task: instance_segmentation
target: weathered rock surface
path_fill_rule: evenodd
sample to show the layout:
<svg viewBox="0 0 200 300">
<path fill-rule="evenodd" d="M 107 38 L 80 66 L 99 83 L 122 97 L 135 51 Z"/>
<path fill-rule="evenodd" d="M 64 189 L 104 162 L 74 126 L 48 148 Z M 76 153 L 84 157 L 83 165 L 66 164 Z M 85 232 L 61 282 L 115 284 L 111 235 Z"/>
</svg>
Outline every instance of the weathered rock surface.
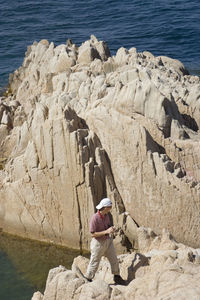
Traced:
<svg viewBox="0 0 200 300">
<path fill-rule="evenodd" d="M 114 285 L 109 264 L 106 258 L 102 259 L 98 270 L 93 281 L 89 283 L 80 278 L 76 272 L 77 266 L 84 274 L 89 260 L 81 256 L 75 258 L 72 266 L 72 270 L 67 270 L 61 266 L 50 270 L 46 284 L 44 295 L 38 292 L 33 295 L 32 300 L 76 300 L 89 299 L 116 300 L 123 300 L 127 299 L 134 300 L 161 300 L 159 299 L 183 300 L 188 299 L 195 300 L 199 299 L 200 291 L 200 287 L 199 283 L 200 277 L 200 249 L 193 249 L 175 241 L 169 233 L 165 230 L 158 237 L 151 229 L 142 227 L 137 230 L 138 238 L 138 242 L 141 247 L 141 252 L 134 252 L 130 254 L 123 254 L 118 257 L 120 265 L 121 275 L 126 282 L 126 286 Z"/>
<path fill-rule="evenodd" d="M 138 53 L 135 48 L 128 49 L 120 48 L 112 58 L 107 45 L 93 37 L 78 47 L 68 40 L 66 44 L 55 47 L 53 43 L 43 40 L 28 47 L 23 65 L 10 76 L 9 97 L 1 99 L 0 106 L 1 159 L 0 182 L 0 226 L 6 231 L 27 237 L 54 242 L 76 248 L 89 248 L 88 223 L 98 201 L 106 195 L 113 201 L 113 217 L 115 225 L 120 229 L 115 240 L 121 252 L 125 251 L 121 245 L 126 244 L 127 237 L 132 244 L 137 243 L 136 225 L 150 227 L 158 234 L 165 227 L 174 235 L 177 240 L 199 248 L 200 214 L 200 136 L 199 132 L 200 122 L 200 79 L 196 76 L 190 76 L 180 62 L 166 57 L 155 57 L 149 52 Z"/>
</svg>

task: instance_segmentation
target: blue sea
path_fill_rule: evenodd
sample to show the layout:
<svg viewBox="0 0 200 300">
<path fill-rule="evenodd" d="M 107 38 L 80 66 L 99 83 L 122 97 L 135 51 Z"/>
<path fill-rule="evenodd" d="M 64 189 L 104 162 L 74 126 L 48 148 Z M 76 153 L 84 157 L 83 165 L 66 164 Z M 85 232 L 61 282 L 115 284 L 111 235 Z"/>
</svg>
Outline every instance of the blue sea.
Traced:
<svg viewBox="0 0 200 300">
<path fill-rule="evenodd" d="M 191 74 L 200 75 L 200 0 L 100 0 L 41 0 L 12 0 L 6 1 L 0 0 L 0 92 L 8 83 L 9 75 L 22 64 L 27 47 L 35 41 L 46 39 L 58 45 L 70 38 L 79 46 L 93 34 L 100 40 L 106 41 L 113 56 L 121 46 L 127 48 L 136 47 L 137 51 L 149 51 L 156 55 L 163 55 L 180 60 Z M 10 300 L 17 299 L 24 300 L 31 299 L 32 292 L 39 287 L 33 283 L 38 281 L 37 275 L 33 278 L 27 275 L 32 271 L 20 271 L 16 261 L 20 260 L 19 255 L 21 251 L 17 251 L 15 256 L 9 254 L 8 247 L 2 247 L 0 239 L 0 299 Z M 37 270 L 41 269 L 40 264 L 36 265 L 35 275 Z M 49 267 L 48 263 L 50 259 L 47 255 L 46 262 Z M 35 253 L 35 262 L 38 260 Z M 47 275 L 45 270 L 43 276 Z"/>
<path fill-rule="evenodd" d="M 200 4 L 199 0 L 103 0 L 59 0 L 55 1 L 51 0 L 12 0 L 6 1 L 0 0 L 0 87 L 5 86 L 8 82 L 9 73 L 11 73 L 22 64 L 24 56 L 27 46 L 42 39 L 47 39 L 57 44 L 65 43 L 68 38 L 72 38 L 73 42 L 79 45 L 86 40 L 93 34 L 100 40 L 106 41 L 113 55 L 116 53 L 117 49 L 123 46 L 128 49 L 135 46 L 139 52 L 146 50 L 151 52 L 155 55 L 165 55 L 180 60 L 192 74 L 199 74 L 200 68 Z"/>
</svg>

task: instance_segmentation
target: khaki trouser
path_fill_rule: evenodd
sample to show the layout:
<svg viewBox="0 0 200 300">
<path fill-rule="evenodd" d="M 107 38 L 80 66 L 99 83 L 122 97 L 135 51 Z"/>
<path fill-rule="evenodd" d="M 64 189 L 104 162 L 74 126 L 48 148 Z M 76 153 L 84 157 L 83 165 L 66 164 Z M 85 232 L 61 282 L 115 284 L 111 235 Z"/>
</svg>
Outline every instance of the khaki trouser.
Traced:
<svg viewBox="0 0 200 300">
<path fill-rule="evenodd" d="M 101 257 L 104 256 L 109 260 L 111 266 L 111 270 L 112 274 L 117 275 L 119 274 L 119 265 L 114 247 L 112 238 L 109 237 L 108 239 L 101 241 L 97 240 L 96 238 L 92 238 L 90 246 L 91 250 L 90 262 L 89 263 L 85 277 L 89 278 L 87 279 L 91 279 L 94 277 L 99 265 Z"/>
</svg>

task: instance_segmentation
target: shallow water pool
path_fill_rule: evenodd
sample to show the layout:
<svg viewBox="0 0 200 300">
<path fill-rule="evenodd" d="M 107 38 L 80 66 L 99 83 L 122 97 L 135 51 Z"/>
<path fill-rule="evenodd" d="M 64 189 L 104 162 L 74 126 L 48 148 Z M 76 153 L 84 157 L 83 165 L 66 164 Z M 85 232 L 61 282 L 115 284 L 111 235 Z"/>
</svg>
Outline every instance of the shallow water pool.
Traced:
<svg viewBox="0 0 200 300">
<path fill-rule="evenodd" d="M 62 265 L 71 270 L 71 267 L 74 257 L 80 255 L 80 251 L 71 249 L 65 247 L 24 239 L 3 233 L 1 233 L 0 236 L 0 300 L 30 300 L 34 292 L 40 290 L 43 294 L 47 277 L 47 276 L 50 269 L 57 266 Z M 83 255 L 88 257 L 88 252 Z"/>
</svg>

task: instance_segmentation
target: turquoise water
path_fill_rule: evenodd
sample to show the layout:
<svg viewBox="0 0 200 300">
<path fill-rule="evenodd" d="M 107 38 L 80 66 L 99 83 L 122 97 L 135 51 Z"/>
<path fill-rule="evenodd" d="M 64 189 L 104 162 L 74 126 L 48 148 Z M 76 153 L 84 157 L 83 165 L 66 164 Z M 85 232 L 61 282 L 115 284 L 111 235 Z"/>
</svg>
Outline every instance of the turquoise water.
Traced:
<svg viewBox="0 0 200 300">
<path fill-rule="evenodd" d="M 56 44 L 65 43 L 67 38 L 71 38 L 78 45 L 88 39 L 92 33 L 99 39 L 107 42 L 112 54 L 114 54 L 119 47 L 123 46 L 127 48 L 136 47 L 138 51 L 142 51 L 146 50 L 151 52 L 155 55 L 164 55 L 181 60 L 189 70 L 194 73 L 198 73 L 200 69 L 200 42 L 199 38 L 200 34 L 200 4 L 199 0 L 126 0 L 83 0 L 59 0 L 55 1 L 51 0 L 12 0 L 6 1 L 0 0 L 0 87 L 4 86 L 8 81 L 9 74 L 19 67 L 22 63 L 27 46 L 42 39 L 48 39 Z"/>
<path fill-rule="evenodd" d="M 57 246 L 50 244 L 38 242 L 20 238 L 10 235 L 1 234 L 0 235 L 0 300 L 30 300 L 34 292 L 40 290 L 43 294 L 45 287 L 45 285 L 49 270 L 60 265 L 62 265 L 71 270 L 71 265 L 75 256 L 76 258 L 80 253 L 79 251 L 70 249 L 65 247 Z M 85 257 L 89 255 L 84 252 Z"/>
<path fill-rule="evenodd" d="M 34 287 L 29 282 L 24 279 L 22 274 L 20 274 L 9 259 L 7 255 L 2 251 L 0 251 L 0 299 L 5 300 L 22 300 L 31 299 L 30 294 L 31 296 L 34 292 Z"/>
</svg>

